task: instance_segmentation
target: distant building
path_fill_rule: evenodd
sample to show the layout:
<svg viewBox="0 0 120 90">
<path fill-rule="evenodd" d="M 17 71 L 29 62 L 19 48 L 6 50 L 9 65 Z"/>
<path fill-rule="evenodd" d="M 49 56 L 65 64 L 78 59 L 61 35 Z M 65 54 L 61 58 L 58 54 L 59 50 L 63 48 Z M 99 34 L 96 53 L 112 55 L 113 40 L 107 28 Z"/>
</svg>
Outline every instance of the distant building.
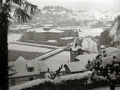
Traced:
<svg viewBox="0 0 120 90">
<path fill-rule="evenodd" d="M 75 31 L 71 30 L 60 30 L 52 29 L 49 27 L 42 27 L 44 28 L 31 29 L 27 30 L 24 34 L 21 39 L 21 41 L 28 41 L 35 42 L 39 42 L 44 43 L 42 42 L 47 43 L 58 43 L 61 44 L 59 43 L 63 44 L 67 44 L 73 41 L 73 38 L 75 34 Z"/>
<path fill-rule="evenodd" d="M 51 29 L 48 27 L 44 27 L 42 30 L 41 28 L 35 29 L 31 29 L 27 30 L 22 38 L 24 40 L 29 40 L 40 41 L 44 41 L 53 40 L 60 41 L 60 39 L 62 36 L 63 31 L 52 29 Z"/>
</svg>

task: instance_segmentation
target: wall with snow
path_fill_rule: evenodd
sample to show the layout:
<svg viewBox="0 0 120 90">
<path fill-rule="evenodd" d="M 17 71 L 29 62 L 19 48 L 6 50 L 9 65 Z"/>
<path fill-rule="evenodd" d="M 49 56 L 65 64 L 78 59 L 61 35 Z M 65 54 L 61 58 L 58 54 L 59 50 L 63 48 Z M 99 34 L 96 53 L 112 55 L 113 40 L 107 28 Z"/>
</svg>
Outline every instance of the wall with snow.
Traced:
<svg viewBox="0 0 120 90">
<path fill-rule="evenodd" d="M 95 82 L 95 83 L 93 82 L 91 83 L 88 78 L 90 77 L 92 73 L 91 71 L 86 71 L 88 72 L 83 73 L 68 75 L 56 78 L 57 79 L 52 80 L 48 79 L 44 79 L 40 80 L 40 79 L 35 80 L 19 85 L 12 87 L 9 88 L 9 90 L 90 90 L 94 88 L 106 85 L 106 82 L 103 81 L 102 83 L 100 82 Z"/>
</svg>

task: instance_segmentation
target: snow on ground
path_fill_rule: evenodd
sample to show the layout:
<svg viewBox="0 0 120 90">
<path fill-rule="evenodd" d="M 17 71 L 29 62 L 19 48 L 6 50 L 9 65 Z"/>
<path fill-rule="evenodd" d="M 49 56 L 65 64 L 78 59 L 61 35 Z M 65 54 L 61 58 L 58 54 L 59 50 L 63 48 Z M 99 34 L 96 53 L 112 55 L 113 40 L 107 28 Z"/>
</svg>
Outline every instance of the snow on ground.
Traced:
<svg viewBox="0 0 120 90">
<path fill-rule="evenodd" d="M 21 51 L 34 52 L 43 52 L 43 53 L 53 50 L 51 49 L 40 47 L 36 47 L 25 45 L 13 44 L 9 44 L 8 47 L 9 50 L 14 50 Z"/>
<path fill-rule="evenodd" d="M 100 36 L 100 33 L 104 31 L 103 30 L 102 28 L 95 28 L 93 29 L 84 29 L 80 31 L 83 31 L 79 33 L 80 35 L 78 36 L 83 36 L 84 33 L 84 37 L 87 36 L 91 35 L 92 36 Z"/>
</svg>

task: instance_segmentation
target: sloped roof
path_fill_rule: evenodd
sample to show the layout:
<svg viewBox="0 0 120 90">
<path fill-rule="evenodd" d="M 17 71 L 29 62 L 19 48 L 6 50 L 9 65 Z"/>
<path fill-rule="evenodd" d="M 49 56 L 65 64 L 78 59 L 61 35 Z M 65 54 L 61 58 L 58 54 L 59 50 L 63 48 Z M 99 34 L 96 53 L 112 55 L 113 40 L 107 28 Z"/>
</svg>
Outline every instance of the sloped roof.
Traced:
<svg viewBox="0 0 120 90">
<path fill-rule="evenodd" d="M 34 60 L 41 61 L 39 60 L 45 59 L 53 55 L 55 55 L 55 54 L 60 52 L 64 50 L 64 48 L 62 47 L 57 49 L 56 49 L 50 52 L 44 54 L 40 56 L 34 58 Z"/>
<path fill-rule="evenodd" d="M 60 62 L 65 63 L 69 61 L 70 59 L 70 52 L 68 51 L 63 51 L 61 52 L 56 54 L 46 59 L 45 60 L 45 61 L 54 62 Z"/>
<path fill-rule="evenodd" d="M 84 67 L 83 66 L 81 62 L 72 62 L 64 64 L 67 65 L 67 66 L 71 72 L 75 72 L 82 71 L 84 71 L 82 70 L 86 68 Z"/>
<path fill-rule="evenodd" d="M 33 66 L 32 62 L 28 62 L 26 63 L 27 67 L 33 67 Z"/>
<path fill-rule="evenodd" d="M 28 60 L 29 61 L 25 60 L 27 61 L 17 62 L 9 62 L 8 66 L 9 65 L 10 66 L 14 65 L 13 69 L 16 70 L 17 73 L 12 76 L 9 76 L 10 78 L 15 77 L 19 77 L 33 75 L 39 74 L 41 72 L 47 72 L 47 71 L 49 67 L 50 71 L 54 71 L 53 72 L 59 69 L 59 67 L 63 64 L 60 62 L 56 62 L 42 61 Z M 34 67 L 34 71 L 32 72 L 28 72 L 28 70 L 27 63 L 30 68 L 31 66 Z M 61 71 L 65 71 L 65 70 L 63 67 Z M 9 72 L 10 75 L 12 72 Z"/>
<path fill-rule="evenodd" d="M 19 56 L 15 62 L 26 61 L 21 55 L 20 58 Z"/>
<path fill-rule="evenodd" d="M 34 61 L 37 62 L 40 72 L 46 72 L 48 68 L 45 62 L 43 61 Z"/>
<path fill-rule="evenodd" d="M 50 71 L 55 71 L 59 69 L 59 66 L 60 68 L 63 63 L 61 62 L 55 62 L 47 61 L 45 62 L 47 67 L 48 69 L 49 67 Z M 65 70 L 64 66 L 61 70 L 61 71 L 65 71 Z"/>
<path fill-rule="evenodd" d="M 85 64 L 89 61 L 87 60 L 92 60 L 98 55 L 96 54 L 87 54 L 83 55 L 79 55 L 75 57 L 75 58 L 81 62 L 82 63 L 81 66 L 83 67 L 85 65 L 87 65 Z"/>
<path fill-rule="evenodd" d="M 35 29 L 30 29 L 26 31 L 29 32 L 31 31 L 32 33 L 34 31 L 38 33 L 48 32 L 53 33 L 63 33 L 64 31 L 52 29 L 48 30 L 43 30 L 42 28 L 39 28 Z"/>
<path fill-rule="evenodd" d="M 39 68 L 36 62 L 30 61 L 25 60 L 27 61 L 17 62 L 9 62 L 9 65 L 14 65 L 13 69 L 15 69 L 17 73 L 12 76 L 9 77 L 13 78 L 11 77 L 17 77 L 26 76 L 39 74 Z M 34 67 L 34 71 L 32 72 L 28 72 L 28 67 L 25 65 L 29 62 L 31 62 L 32 63 Z"/>
</svg>

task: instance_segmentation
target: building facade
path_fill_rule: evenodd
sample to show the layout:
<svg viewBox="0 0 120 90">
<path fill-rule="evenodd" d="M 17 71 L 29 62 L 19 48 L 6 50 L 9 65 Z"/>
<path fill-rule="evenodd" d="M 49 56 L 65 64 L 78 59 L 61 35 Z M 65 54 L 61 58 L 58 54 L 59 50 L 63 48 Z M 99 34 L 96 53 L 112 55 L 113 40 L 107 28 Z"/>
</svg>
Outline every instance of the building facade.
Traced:
<svg viewBox="0 0 120 90">
<path fill-rule="evenodd" d="M 24 33 L 22 37 L 21 36 L 21 41 L 28 41 L 43 42 L 49 42 L 49 40 L 53 40 L 57 42 L 57 43 L 61 43 L 66 44 L 66 40 L 64 39 L 69 39 L 68 43 L 73 41 L 71 41 L 72 39 L 75 35 L 75 31 L 71 30 L 64 30 L 52 29 L 49 27 L 42 27 L 44 28 L 30 29 L 25 32 Z"/>
</svg>

